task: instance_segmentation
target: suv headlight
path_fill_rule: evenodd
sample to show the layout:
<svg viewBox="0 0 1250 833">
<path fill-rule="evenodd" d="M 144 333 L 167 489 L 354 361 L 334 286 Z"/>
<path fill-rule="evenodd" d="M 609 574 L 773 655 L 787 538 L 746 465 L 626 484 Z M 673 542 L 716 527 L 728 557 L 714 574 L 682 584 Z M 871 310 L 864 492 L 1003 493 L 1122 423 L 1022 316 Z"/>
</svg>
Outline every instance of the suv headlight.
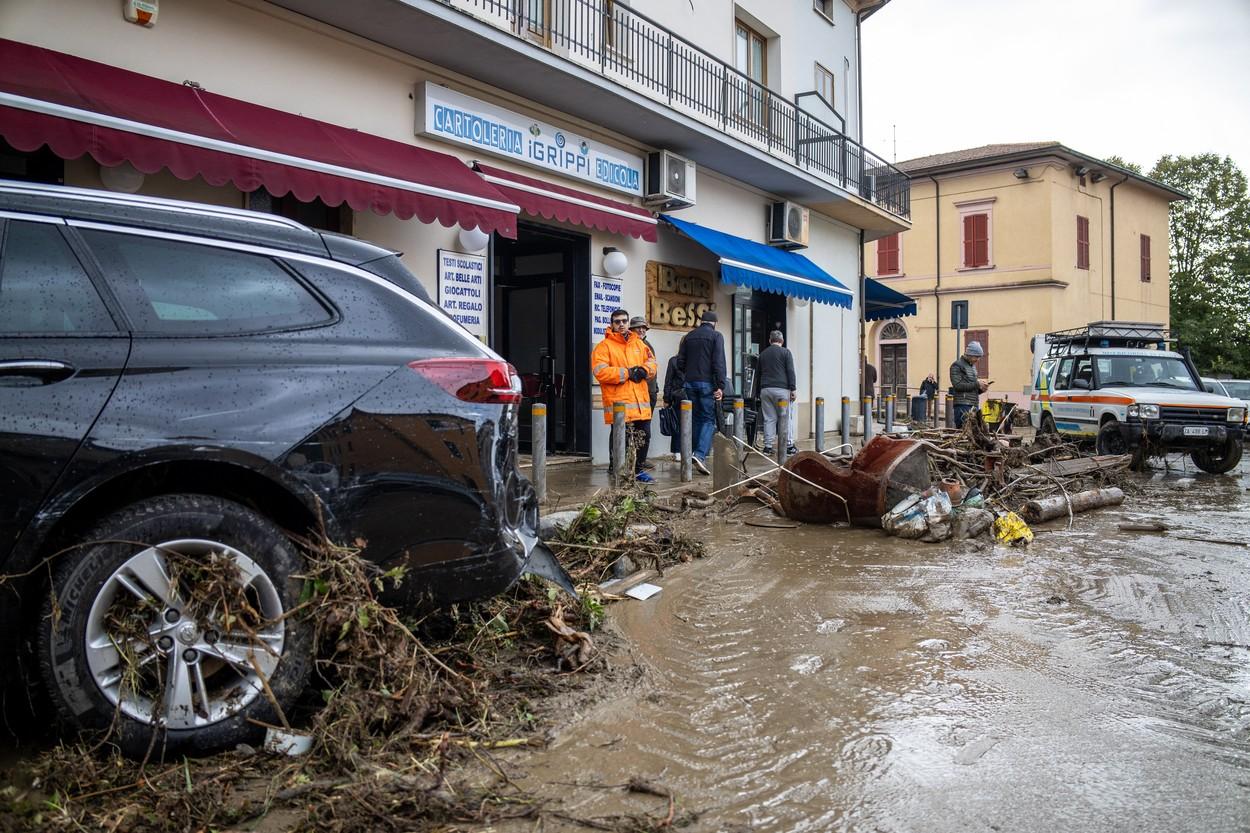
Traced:
<svg viewBox="0 0 1250 833">
<path fill-rule="evenodd" d="M 1245 420 L 1246 410 L 1244 407 L 1233 407 L 1228 410 L 1227 421 L 1240 423 Z"/>
<path fill-rule="evenodd" d="M 1127 417 L 1138 417 L 1144 419 L 1158 419 L 1160 414 L 1158 404 L 1130 404 L 1127 409 Z"/>
</svg>

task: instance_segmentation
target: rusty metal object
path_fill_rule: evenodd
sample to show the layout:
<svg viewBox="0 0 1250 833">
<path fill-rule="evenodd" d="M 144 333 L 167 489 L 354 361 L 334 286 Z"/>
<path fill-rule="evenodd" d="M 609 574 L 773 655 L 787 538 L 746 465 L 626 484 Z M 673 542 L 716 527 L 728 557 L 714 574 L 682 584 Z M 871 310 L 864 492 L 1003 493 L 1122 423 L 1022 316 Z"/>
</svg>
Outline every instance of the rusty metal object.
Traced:
<svg viewBox="0 0 1250 833">
<path fill-rule="evenodd" d="M 870 441 L 848 465 L 835 463 L 817 452 L 801 452 L 788 460 L 779 475 L 778 492 L 785 517 L 812 523 L 829 523 L 848 520 L 855 525 L 880 527 L 882 515 L 905 497 L 930 486 L 927 453 L 923 445 L 910 440 L 879 436 Z"/>
</svg>

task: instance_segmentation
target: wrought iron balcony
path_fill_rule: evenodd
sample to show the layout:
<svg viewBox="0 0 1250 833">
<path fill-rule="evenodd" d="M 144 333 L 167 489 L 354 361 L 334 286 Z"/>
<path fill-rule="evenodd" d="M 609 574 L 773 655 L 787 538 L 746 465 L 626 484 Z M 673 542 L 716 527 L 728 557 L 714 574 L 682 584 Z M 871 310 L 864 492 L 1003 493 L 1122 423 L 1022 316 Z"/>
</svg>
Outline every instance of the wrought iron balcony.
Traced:
<svg viewBox="0 0 1250 833">
<path fill-rule="evenodd" d="M 910 217 L 910 185 L 908 176 L 825 121 L 798 106 L 801 95 L 787 100 L 706 51 L 631 8 L 608 0 L 442 0 L 446 5 L 505 30 L 714 127 L 903 219 Z"/>
</svg>

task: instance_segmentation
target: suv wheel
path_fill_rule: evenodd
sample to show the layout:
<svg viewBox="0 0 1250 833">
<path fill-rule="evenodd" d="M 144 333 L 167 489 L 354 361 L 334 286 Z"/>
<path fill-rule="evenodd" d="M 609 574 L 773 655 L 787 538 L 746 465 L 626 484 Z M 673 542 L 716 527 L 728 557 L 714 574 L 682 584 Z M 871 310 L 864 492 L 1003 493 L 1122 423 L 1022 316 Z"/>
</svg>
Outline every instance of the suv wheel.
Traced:
<svg viewBox="0 0 1250 833">
<path fill-rule="evenodd" d="M 1199 468 L 1208 473 L 1219 474 L 1227 473 L 1236 467 L 1242 458 L 1243 448 L 1242 443 L 1231 438 L 1221 446 L 1196 449 L 1191 454 L 1192 459 Z"/>
<path fill-rule="evenodd" d="M 1048 434 L 1057 435 L 1058 433 L 1056 425 L 1053 416 L 1048 413 L 1043 413 L 1040 419 L 1040 423 L 1038 433 L 1043 434 Z"/>
<path fill-rule="evenodd" d="M 252 721 L 277 722 L 271 696 L 285 711 L 301 693 L 311 668 L 311 628 L 285 615 L 298 604 L 301 558 L 280 530 L 255 512 L 225 499 L 195 495 L 175 495 L 143 501 L 111 515 L 87 535 L 82 549 L 57 572 L 41 625 L 39 659 L 45 684 L 61 716 L 80 729 L 107 729 L 127 754 L 202 752 L 229 747 L 257 736 L 261 730 Z"/>
<path fill-rule="evenodd" d="M 1101 425 L 1096 438 L 1095 445 L 1096 453 L 1100 455 L 1114 455 L 1133 454 L 1129 467 L 1136 471 L 1144 468 L 1146 453 L 1143 445 L 1132 447 L 1127 443 L 1120 428 L 1120 424 L 1115 419 L 1110 419 Z"/>
</svg>

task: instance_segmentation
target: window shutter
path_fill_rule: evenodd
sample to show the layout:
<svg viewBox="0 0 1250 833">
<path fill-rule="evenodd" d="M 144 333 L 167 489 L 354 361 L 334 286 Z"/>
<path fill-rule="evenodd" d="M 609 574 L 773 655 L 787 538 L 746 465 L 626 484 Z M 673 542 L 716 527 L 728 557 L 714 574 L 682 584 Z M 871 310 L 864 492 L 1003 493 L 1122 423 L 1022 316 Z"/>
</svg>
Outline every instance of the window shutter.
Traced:
<svg viewBox="0 0 1250 833">
<path fill-rule="evenodd" d="M 966 350 L 967 344 L 974 341 L 979 342 L 984 351 L 984 355 L 976 366 L 978 378 L 989 378 L 989 369 L 990 353 L 987 329 L 970 329 L 964 331 L 964 346 Z"/>
<path fill-rule="evenodd" d="M 988 265 L 988 215 L 983 213 L 964 216 L 964 266 L 969 268 Z"/>
<path fill-rule="evenodd" d="M 877 267 L 877 275 L 883 275 L 897 274 L 900 270 L 899 259 L 899 237 L 897 233 L 878 240 L 877 247 L 878 262 Z"/>
<path fill-rule="evenodd" d="M 1089 221 L 1087 217 L 1077 215 L 1077 268 L 1088 270 L 1090 265 L 1089 252 Z"/>
<path fill-rule="evenodd" d="M 1151 251 L 1150 247 L 1151 239 L 1148 235 L 1141 235 L 1140 241 L 1141 263 L 1141 278 L 1142 282 L 1151 282 Z"/>
</svg>

